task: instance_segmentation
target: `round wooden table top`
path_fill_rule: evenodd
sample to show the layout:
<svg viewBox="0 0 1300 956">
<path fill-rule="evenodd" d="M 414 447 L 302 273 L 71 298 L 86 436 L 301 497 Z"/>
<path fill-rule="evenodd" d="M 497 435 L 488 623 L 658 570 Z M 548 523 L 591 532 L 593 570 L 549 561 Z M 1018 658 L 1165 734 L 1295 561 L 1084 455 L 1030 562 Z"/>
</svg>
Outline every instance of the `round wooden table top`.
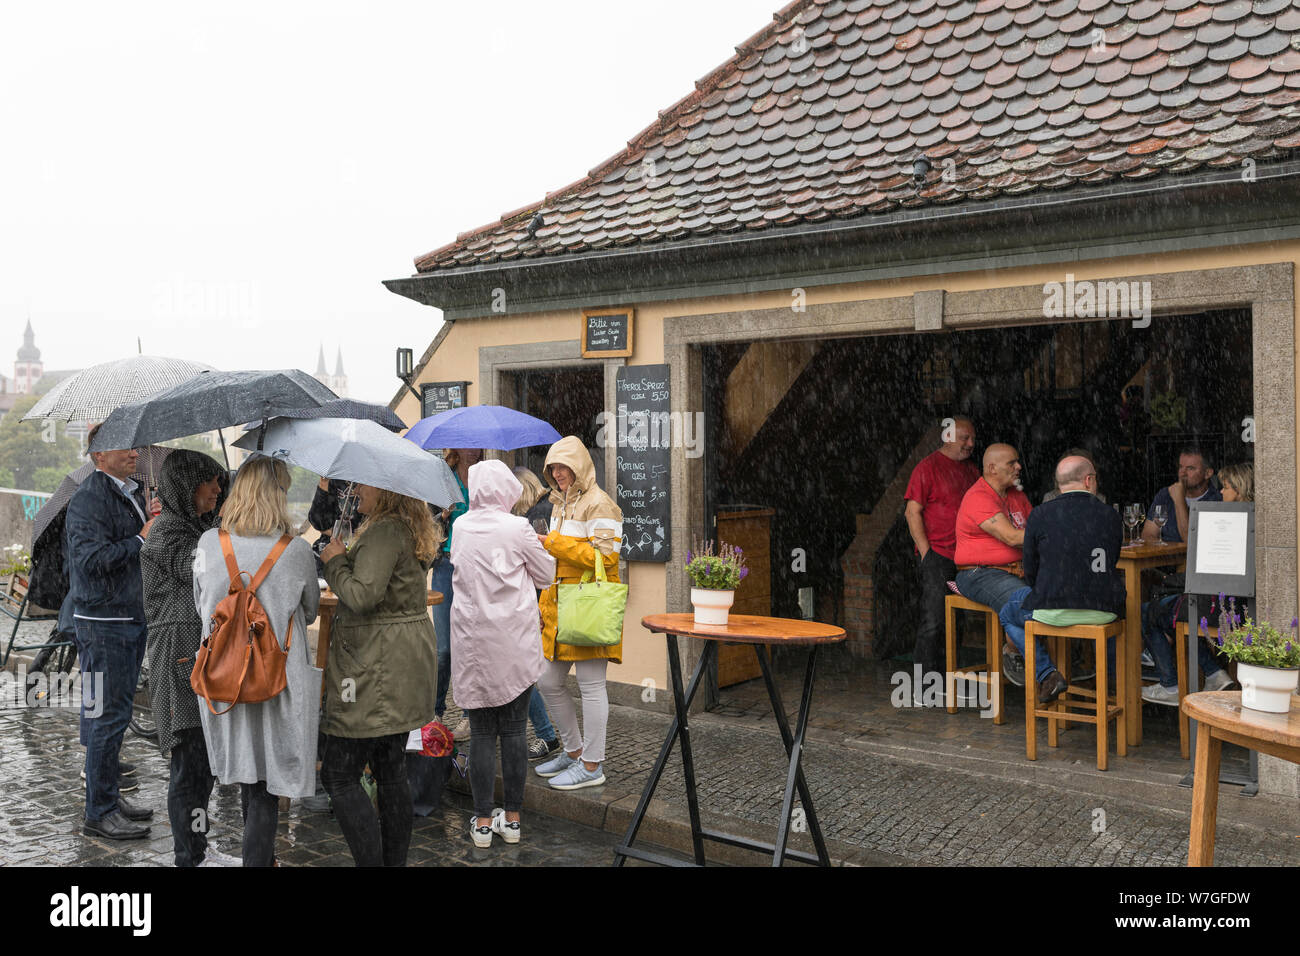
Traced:
<svg viewBox="0 0 1300 956">
<path fill-rule="evenodd" d="M 1218 691 L 1189 694 L 1182 701 L 1182 708 L 1188 716 L 1202 723 L 1246 736 L 1292 748 L 1300 748 L 1300 712 L 1293 703 L 1289 713 L 1269 713 L 1242 707 L 1240 691 Z"/>
<path fill-rule="evenodd" d="M 321 592 L 320 606 L 326 608 L 335 608 L 339 602 L 337 594 L 327 589 Z M 432 590 L 428 590 L 427 601 L 426 606 L 431 606 L 442 603 L 444 599 L 442 593 Z"/>
<path fill-rule="evenodd" d="M 642 619 L 642 625 L 651 632 L 690 636 L 700 639 L 742 643 L 782 645 L 813 645 L 835 643 L 847 639 L 843 628 L 806 620 L 732 614 L 728 617 L 728 624 L 723 626 L 696 625 L 693 613 L 665 613 L 648 615 Z"/>
</svg>

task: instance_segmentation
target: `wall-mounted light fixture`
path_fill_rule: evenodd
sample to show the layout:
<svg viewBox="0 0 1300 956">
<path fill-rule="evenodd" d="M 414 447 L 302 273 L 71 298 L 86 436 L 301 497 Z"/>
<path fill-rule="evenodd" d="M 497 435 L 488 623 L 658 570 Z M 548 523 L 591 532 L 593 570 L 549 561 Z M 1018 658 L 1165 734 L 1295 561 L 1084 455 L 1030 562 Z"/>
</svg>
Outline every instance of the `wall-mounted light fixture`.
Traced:
<svg viewBox="0 0 1300 956">
<path fill-rule="evenodd" d="M 421 398 L 420 392 L 415 389 L 411 381 L 413 373 L 413 349 L 398 347 L 396 351 L 396 375 L 407 387 L 417 399 Z"/>
</svg>

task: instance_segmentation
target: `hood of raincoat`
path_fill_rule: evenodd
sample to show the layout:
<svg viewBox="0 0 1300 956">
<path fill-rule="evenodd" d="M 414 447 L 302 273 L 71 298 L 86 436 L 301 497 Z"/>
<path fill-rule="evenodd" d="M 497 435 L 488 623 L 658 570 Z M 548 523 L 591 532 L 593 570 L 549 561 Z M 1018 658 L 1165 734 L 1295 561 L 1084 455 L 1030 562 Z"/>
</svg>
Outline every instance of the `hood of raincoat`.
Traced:
<svg viewBox="0 0 1300 956">
<path fill-rule="evenodd" d="M 469 480 L 469 504 L 471 509 L 486 509 L 510 513 L 523 491 L 523 486 L 505 463 L 497 460 L 483 460 L 470 467 L 468 474 Z"/>
<path fill-rule="evenodd" d="M 155 531 L 162 525 L 172 534 L 188 531 L 196 538 L 204 532 L 218 524 L 220 507 L 226 491 L 224 484 L 215 509 L 204 516 L 198 516 L 194 506 L 194 494 L 199 485 L 211 479 L 226 474 L 221 465 L 211 457 L 196 451 L 179 449 L 168 455 L 160 469 L 157 493 L 164 509 L 155 524 Z"/>
<path fill-rule="evenodd" d="M 551 499 L 560 504 L 564 498 L 552 474 L 552 465 L 558 464 L 566 466 L 573 471 L 575 478 L 572 486 L 579 494 L 586 493 L 596 487 L 595 470 L 589 452 L 577 436 L 566 436 L 551 446 L 548 452 L 543 470 L 544 479 L 552 490 Z"/>
</svg>

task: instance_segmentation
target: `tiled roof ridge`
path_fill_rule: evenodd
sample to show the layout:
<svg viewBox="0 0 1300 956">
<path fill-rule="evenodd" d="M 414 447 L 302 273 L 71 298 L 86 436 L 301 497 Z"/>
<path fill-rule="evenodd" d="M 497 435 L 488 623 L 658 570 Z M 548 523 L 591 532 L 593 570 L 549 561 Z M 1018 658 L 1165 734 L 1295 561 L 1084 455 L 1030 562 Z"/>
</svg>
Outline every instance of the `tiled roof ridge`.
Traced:
<svg viewBox="0 0 1300 956">
<path fill-rule="evenodd" d="M 1256 163 L 1296 157 L 1300 147 L 1300 3 L 1295 0 L 793 0 L 617 152 L 575 181 L 415 259 L 419 273 L 617 249 L 628 251 L 685 239 L 711 241 L 793 225 L 844 221 L 921 207 L 974 211 L 991 198 L 1057 194 L 1107 182 L 1121 188 L 1145 179 L 1170 180 L 1200 170 L 1239 169 L 1244 181 L 1254 181 Z M 913 160 L 922 154 L 929 159 L 929 175 L 914 175 Z"/>
<path fill-rule="evenodd" d="M 659 112 L 655 120 L 628 140 L 626 147 L 595 166 L 586 175 L 559 189 L 547 192 L 543 199 L 504 213 L 498 219 L 457 235 L 454 241 L 415 258 L 416 271 L 422 270 L 424 263 L 433 261 L 441 253 L 467 240 L 503 224 L 532 215 L 600 180 L 616 165 L 622 164 L 628 156 L 643 148 L 643 144 L 666 125 L 670 125 L 713 91 L 724 76 L 739 69 L 739 63 L 753 52 L 752 48 L 785 29 L 786 20 L 795 16 L 805 8 L 816 4 L 816 0 L 792 0 L 772 15 L 772 20 L 735 48 L 734 54 L 695 82 L 694 88 L 671 106 Z"/>
</svg>

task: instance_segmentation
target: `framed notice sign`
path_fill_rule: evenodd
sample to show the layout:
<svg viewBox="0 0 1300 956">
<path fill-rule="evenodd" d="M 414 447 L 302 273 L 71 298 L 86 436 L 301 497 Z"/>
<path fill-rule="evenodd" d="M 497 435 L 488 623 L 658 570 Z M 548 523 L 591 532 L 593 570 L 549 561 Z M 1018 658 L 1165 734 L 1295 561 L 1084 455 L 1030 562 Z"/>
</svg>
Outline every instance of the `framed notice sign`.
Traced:
<svg viewBox="0 0 1300 956">
<path fill-rule="evenodd" d="M 467 403 L 467 391 L 468 381 L 426 383 L 421 386 L 421 419 L 455 408 L 464 407 Z"/>
<path fill-rule="evenodd" d="M 1190 507 L 1186 575 L 1186 591 L 1193 594 L 1222 594 L 1240 597 L 1253 597 L 1255 593 L 1255 515 L 1253 502 L 1193 502 Z"/>
<path fill-rule="evenodd" d="M 616 309 L 584 310 L 581 335 L 581 355 L 585 358 L 605 358 L 630 357 L 633 352 L 633 328 L 634 310 L 630 308 Z"/>
</svg>

